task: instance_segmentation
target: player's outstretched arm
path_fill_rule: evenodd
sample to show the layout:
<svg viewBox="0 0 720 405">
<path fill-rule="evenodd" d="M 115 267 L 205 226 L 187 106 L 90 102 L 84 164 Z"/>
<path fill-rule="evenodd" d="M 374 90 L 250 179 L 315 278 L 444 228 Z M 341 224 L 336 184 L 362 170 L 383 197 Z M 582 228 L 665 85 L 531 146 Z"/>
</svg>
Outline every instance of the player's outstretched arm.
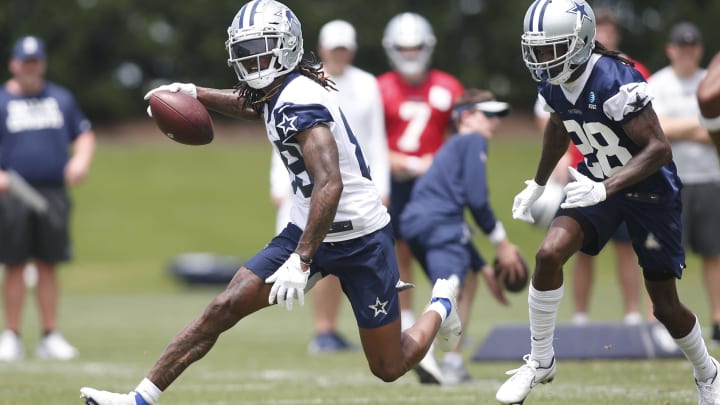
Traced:
<svg viewBox="0 0 720 405">
<path fill-rule="evenodd" d="M 234 90 L 230 89 L 215 89 L 211 88 L 197 87 L 197 99 L 203 103 L 207 109 L 235 118 L 254 120 L 259 119 L 259 115 L 251 109 L 244 108 L 244 100 L 238 96 Z"/>
</svg>

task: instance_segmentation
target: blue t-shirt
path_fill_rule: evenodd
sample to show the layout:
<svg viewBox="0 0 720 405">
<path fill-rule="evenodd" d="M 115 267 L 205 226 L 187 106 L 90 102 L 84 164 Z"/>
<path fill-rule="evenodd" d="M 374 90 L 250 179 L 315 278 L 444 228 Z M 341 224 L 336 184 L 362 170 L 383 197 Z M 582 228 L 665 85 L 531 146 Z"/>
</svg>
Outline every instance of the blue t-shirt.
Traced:
<svg viewBox="0 0 720 405">
<path fill-rule="evenodd" d="M 448 224 L 455 223 L 460 225 L 464 223 L 464 209 L 468 208 L 479 227 L 488 235 L 496 226 L 496 219 L 488 199 L 489 195 L 486 174 L 486 164 L 488 144 L 485 137 L 477 133 L 452 136 L 436 154 L 428 171 L 417 180 L 412 191 L 411 197 L 401 216 L 401 234 L 408 239 L 425 231 L 436 224 Z"/>
<path fill-rule="evenodd" d="M 90 129 L 91 124 L 79 108 L 71 93 L 67 89 L 47 81 L 44 88 L 37 94 L 31 96 L 11 94 L 4 85 L 0 90 L 0 167 L 4 170 L 13 170 L 22 176 L 25 180 L 34 185 L 59 186 L 64 185 L 64 168 L 69 158 L 71 144 L 80 134 Z"/>
</svg>

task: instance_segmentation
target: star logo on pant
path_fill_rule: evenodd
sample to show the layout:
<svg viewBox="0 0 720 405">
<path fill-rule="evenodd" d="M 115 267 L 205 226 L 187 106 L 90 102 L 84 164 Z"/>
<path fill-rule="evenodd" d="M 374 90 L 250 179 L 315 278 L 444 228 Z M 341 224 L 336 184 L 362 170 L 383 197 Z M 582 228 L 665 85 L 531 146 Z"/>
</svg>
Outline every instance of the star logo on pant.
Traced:
<svg viewBox="0 0 720 405">
<path fill-rule="evenodd" d="M 380 314 L 384 314 L 386 315 L 388 314 L 385 307 L 388 303 L 388 301 L 381 302 L 379 298 L 380 297 L 376 297 L 376 303 L 372 305 L 367 306 L 374 311 L 374 317 L 376 317 Z"/>
</svg>

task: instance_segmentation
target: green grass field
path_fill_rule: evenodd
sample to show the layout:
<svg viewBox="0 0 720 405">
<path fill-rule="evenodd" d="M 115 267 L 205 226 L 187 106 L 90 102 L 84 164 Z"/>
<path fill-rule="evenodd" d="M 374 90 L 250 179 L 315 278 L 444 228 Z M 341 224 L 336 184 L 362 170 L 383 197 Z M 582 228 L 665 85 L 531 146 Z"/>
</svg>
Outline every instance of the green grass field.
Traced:
<svg viewBox="0 0 720 405">
<path fill-rule="evenodd" d="M 0 404 L 80 404 L 78 389 L 85 385 L 123 392 L 131 390 L 144 376 L 171 337 L 193 317 L 199 314 L 218 288 L 189 289 L 172 279 L 167 268 L 169 259 L 181 252 L 204 251 L 247 258 L 263 247 L 274 231 L 274 210 L 269 201 L 268 185 L 269 145 L 261 140 L 229 141 L 222 139 L 210 146 L 192 148 L 165 142 L 100 142 L 91 178 L 74 192 L 76 211 L 74 226 L 76 260 L 63 268 L 62 331 L 81 351 L 80 359 L 69 362 L 37 361 L 33 355 L 38 338 L 38 325 L 34 302 L 29 296 L 23 328 L 28 360 L 13 364 L 0 364 Z M 412 373 L 389 385 L 372 376 L 361 353 L 324 356 L 308 356 L 306 349 L 311 333 L 311 312 L 309 306 L 289 312 L 273 307 L 245 320 L 224 335 L 208 356 L 189 369 L 163 396 L 162 404 L 244 404 L 248 405 L 381 404 L 392 405 L 491 404 L 507 370 L 521 363 L 467 363 L 476 380 L 473 384 L 440 388 L 419 385 Z M 528 402 L 548 404 L 691 404 L 697 401 L 690 366 L 683 360 L 621 361 L 561 362 L 555 383 L 535 388 Z M 543 233 L 525 223 L 510 220 L 512 198 L 534 172 L 539 152 L 539 143 L 519 138 L 494 141 L 489 159 L 492 199 L 497 215 L 503 220 L 513 241 L 531 259 Z M 481 285 L 468 332 L 472 345 L 466 349 L 467 359 L 494 324 L 527 322 L 526 293 L 512 296 L 512 306 L 502 308 L 490 299 Z M 592 315 L 594 320 L 620 320 L 621 306 L 611 251 L 599 256 L 597 280 L 592 301 Z M 700 315 L 704 327 L 708 326 L 708 307 L 700 279 L 697 258 L 690 256 L 685 279 L 679 284 L 683 301 Z M 357 343 L 357 332 L 348 306 L 344 308 L 340 331 Z M 429 292 L 427 282 L 418 278 L 416 305 L 419 311 Z M 570 319 L 571 301 L 568 290 L 559 315 L 562 322 Z M 488 243 L 478 236 L 478 245 L 488 258 L 495 256 Z M 160 133 L 146 134 L 155 139 Z"/>
</svg>

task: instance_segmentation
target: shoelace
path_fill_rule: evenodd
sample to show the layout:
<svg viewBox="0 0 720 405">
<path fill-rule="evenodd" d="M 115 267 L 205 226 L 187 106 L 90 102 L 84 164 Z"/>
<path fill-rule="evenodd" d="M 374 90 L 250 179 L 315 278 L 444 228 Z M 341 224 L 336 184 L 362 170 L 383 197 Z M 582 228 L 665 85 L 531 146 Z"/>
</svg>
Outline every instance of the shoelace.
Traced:
<svg viewBox="0 0 720 405">
<path fill-rule="evenodd" d="M 526 364 L 518 368 L 506 371 L 506 375 L 515 375 L 515 377 L 523 377 L 530 376 L 531 378 L 535 376 L 536 370 L 539 365 L 538 361 L 530 360 L 530 354 L 527 354 L 522 357 Z"/>
</svg>

